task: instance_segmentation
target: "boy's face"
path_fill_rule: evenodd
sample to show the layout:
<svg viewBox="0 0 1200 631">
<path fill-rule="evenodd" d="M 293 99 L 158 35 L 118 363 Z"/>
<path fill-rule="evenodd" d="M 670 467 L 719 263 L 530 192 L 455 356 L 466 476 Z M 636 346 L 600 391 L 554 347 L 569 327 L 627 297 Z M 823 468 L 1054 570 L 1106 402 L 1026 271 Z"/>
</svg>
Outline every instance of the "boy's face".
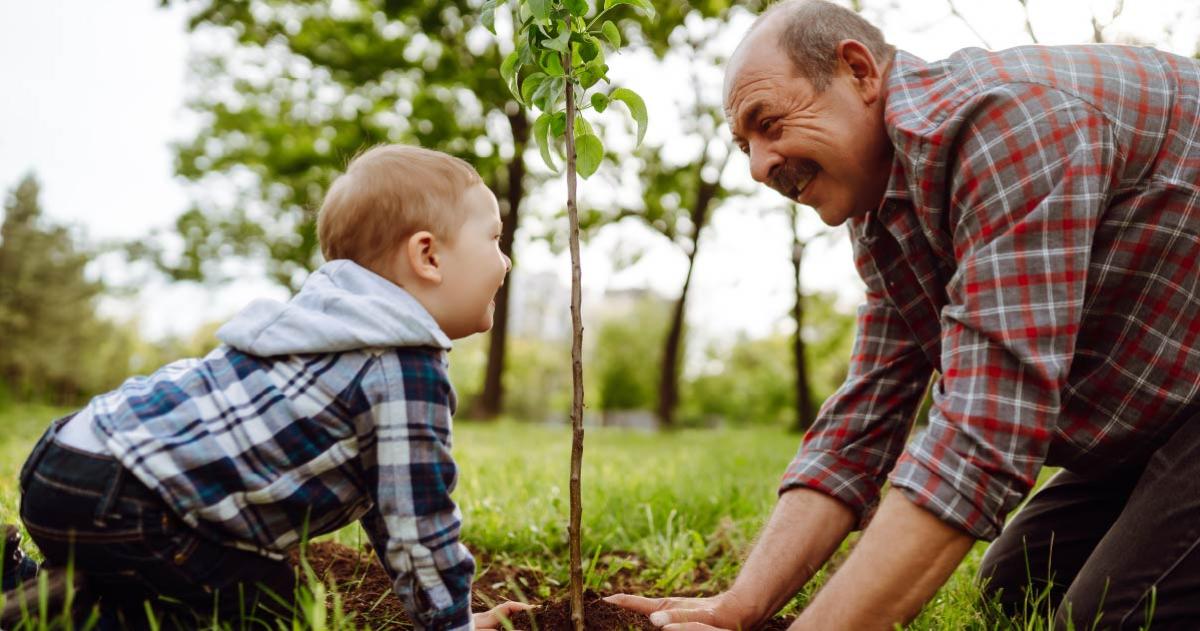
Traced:
<svg viewBox="0 0 1200 631">
<path fill-rule="evenodd" d="M 454 238 L 444 245 L 441 256 L 442 282 L 438 287 L 439 301 L 443 308 L 439 324 L 450 338 L 457 339 L 492 328 L 495 305 L 494 298 L 511 266 L 511 260 L 501 252 L 499 245 L 502 226 L 496 198 L 486 186 L 479 183 L 464 193 L 461 201 L 466 211 L 466 218 Z"/>
</svg>

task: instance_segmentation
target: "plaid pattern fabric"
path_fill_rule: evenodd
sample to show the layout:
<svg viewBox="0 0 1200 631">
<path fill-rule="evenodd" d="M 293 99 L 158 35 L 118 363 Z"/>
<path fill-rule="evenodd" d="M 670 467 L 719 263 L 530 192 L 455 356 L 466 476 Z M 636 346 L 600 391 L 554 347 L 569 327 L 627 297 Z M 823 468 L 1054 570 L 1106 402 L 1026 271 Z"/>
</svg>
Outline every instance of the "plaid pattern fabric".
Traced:
<svg viewBox="0 0 1200 631">
<path fill-rule="evenodd" d="M 307 537 L 331 532 L 359 518 L 419 629 L 466 629 L 471 627 L 469 598 L 475 561 L 459 540 L 461 514 L 449 497 L 458 475 L 450 451 L 451 418 L 456 400 L 447 376 L 445 352 L 434 348 L 399 348 L 263 358 L 221 346 L 203 359 L 176 361 L 148 377 L 132 378 L 117 390 L 93 400 L 89 408 L 113 455 L 146 485 L 157 490 L 188 525 L 229 544 L 277 555 Z"/>
<path fill-rule="evenodd" d="M 891 180 L 880 208 L 850 222 L 857 266 L 867 287 L 849 374 L 840 390 L 828 400 L 783 479 L 780 492 L 802 485 L 839 498 L 869 519 L 885 476 L 914 502 L 981 539 L 997 537 L 1005 516 L 1031 489 L 1044 463 L 1086 472 L 1142 459 L 1182 422 L 1195 414 L 1200 386 L 1200 186 L 1200 64 L 1151 49 L 1114 46 L 1018 47 L 994 53 L 971 48 L 932 65 L 900 51 L 886 82 L 885 122 L 896 150 Z M 904 445 L 930 374 L 934 375 L 929 425 Z"/>
</svg>

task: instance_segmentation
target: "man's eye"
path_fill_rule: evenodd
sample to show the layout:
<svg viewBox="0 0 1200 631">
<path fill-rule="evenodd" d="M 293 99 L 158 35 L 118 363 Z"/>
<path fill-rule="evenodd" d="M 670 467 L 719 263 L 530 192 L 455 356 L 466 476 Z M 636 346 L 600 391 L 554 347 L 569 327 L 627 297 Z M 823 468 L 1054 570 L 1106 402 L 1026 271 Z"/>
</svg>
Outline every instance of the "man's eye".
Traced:
<svg viewBox="0 0 1200 631">
<path fill-rule="evenodd" d="M 770 129 L 777 120 L 774 118 L 764 118 L 760 123 L 760 130 L 764 132 L 769 131 Z"/>
</svg>

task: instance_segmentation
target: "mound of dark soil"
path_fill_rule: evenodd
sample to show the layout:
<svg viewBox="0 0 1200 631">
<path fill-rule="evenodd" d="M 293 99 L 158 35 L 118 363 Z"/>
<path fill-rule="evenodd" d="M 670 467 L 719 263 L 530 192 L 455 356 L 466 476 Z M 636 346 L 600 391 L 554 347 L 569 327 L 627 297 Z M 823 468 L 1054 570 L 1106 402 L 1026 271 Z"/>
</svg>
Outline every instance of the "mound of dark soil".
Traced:
<svg viewBox="0 0 1200 631">
<path fill-rule="evenodd" d="M 642 630 L 651 631 L 657 628 L 650 623 L 647 617 L 629 611 L 601 600 L 601 596 L 588 590 L 584 596 L 584 609 L 585 631 Z M 565 598 L 545 604 L 527 612 L 520 612 L 511 619 L 514 628 L 522 630 L 555 631 L 572 631 L 570 599 Z"/>
<path fill-rule="evenodd" d="M 359 550 L 333 542 L 320 542 L 309 545 L 305 558 L 317 578 L 327 583 L 332 583 L 340 594 L 344 611 L 353 614 L 358 624 L 379 628 L 409 627 L 407 616 L 399 599 L 393 594 L 390 580 L 375 556 L 369 549 Z M 481 611 L 508 600 L 524 600 L 537 593 L 544 577 L 530 569 L 493 563 L 481 556 L 476 557 L 482 572 L 476 578 L 473 593 L 473 610 Z M 601 595 L 590 591 L 585 594 L 585 628 L 590 631 L 656 630 L 645 616 L 631 612 L 601 600 Z M 543 604 L 528 612 L 521 612 L 512 619 L 513 627 L 520 631 L 572 631 L 569 597 L 563 596 Z M 650 592 L 651 585 L 638 585 L 626 575 L 616 591 L 628 593 Z M 764 631 L 783 631 L 793 620 L 776 618 L 760 629 Z M 299 553 L 292 553 L 292 563 L 299 565 Z M 555 589 L 555 594 L 565 590 Z"/>
</svg>

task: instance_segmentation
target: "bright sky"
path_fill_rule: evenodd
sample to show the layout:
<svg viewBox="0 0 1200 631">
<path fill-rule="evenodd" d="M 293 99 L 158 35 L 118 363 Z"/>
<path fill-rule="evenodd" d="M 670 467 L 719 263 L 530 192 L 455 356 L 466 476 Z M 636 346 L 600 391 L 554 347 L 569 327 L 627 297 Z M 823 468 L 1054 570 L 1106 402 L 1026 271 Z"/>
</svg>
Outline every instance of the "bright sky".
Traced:
<svg viewBox="0 0 1200 631">
<path fill-rule="evenodd" d="M 187 186 L 173 175 L 172 140 L 186 137 L 190 128 L 184 102 L 188 45 L 184 12 L 176 6 L 162 10 L 157 0 L 100 3 L 84 0 L 0 2 L 0 137 L 0 187 L 9 191 L 24 173 L 35 170 L 43 186 L 42 203 L 51 219 L 76 224 L 91 241 L 140 237 L 155 228 L 164 229 L 187 207 Z M 689 313 L 693 325 L 705 336 L 724 336 L 739 330 L 760 336 L 778 326 L 791 305 L 790 238 L 781 214 L 765 212 L 781 206 L 778 198 L 768 193 L 716 215 L 702 246 Z M 986 44 L 998 48 L 1029 43 L 1017 0 L 956 0 L 957 7 L 978 31 L 978 35 L 951 14 L 947 0 L 866 1 L 866 16 L 882 26 L 890 41 L 929 60 L 941 58 L 962 47 Z M 668 295 L 677 294 L 686 264 L 681 253 L 644 230 L 631 227 L 608 233 L 588 247 L 584 275 L 593 295 L 609 288 L 649 285 Z M 117 314 L 139 317 L 148 335 L 188 331 L 203 322 L 227 316 L 255 295 L 286 296 L 263 281 L 242 280 L 215 290 L 189 285 L 153 284 L 136 297 L 110 301 L 106 308 Z M 1122 17 L 1105 34 L 1111 39 L 1135 38 L 1181 54 L 1193 55 L 1200 39 L 1200 7 L 1188 0 L 1128 0 Z M 663 71 L 645 73 L 645 59 L 628 54 L 614 62 L 613 76 L 641 92 L 651 106 L 651 141 L 677 137 L 678 116 L 662 105 L 687 88 L 680 61 Z M 1033 27 L 1043 44 L 1089 41 L 1093 13 L 1107 23 L 1112 0 L 1030 0 Z M 830 247 L 814 247 L 807 259 L 806 286 L 839 291 L 853 300 L 857 287 L 844 238 Z M 541 243 L 518 242 L 521 270 L 553 269 L 569 279 L 565 258 L 553 256 Z M 645 250 L 640 262 L 619 272 L 613 268 L 614 251 Z M 714 44 L 730 52 L 750 20 L 740 19 Z M 112 261 L 102 261 L 101 273 L 119 279 L 125 272 Z M 745 175 L 746 163 L 739 156 L 729 172 Z M 585 182 L 581 195 L 591 195 Z"/>
</svg>

